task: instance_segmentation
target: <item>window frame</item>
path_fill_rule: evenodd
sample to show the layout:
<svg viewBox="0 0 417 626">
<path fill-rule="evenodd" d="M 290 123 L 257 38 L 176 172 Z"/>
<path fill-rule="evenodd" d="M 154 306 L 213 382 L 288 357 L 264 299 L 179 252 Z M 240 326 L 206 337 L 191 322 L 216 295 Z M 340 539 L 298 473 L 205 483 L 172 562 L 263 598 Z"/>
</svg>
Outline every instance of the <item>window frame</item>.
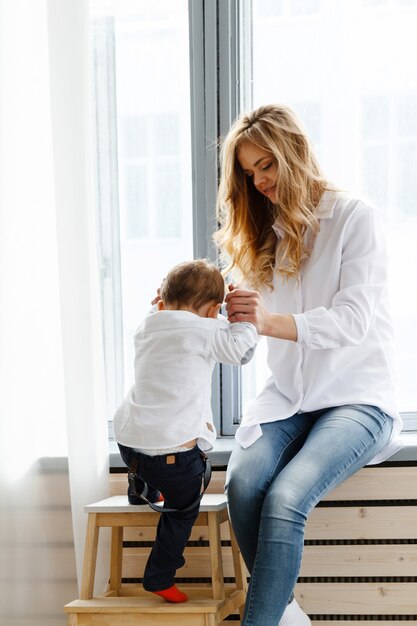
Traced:
<svg viewBox="0 0 417 626">
<path fill-rule="evenodd" d="M 251 80 L 241 81 L 242 65 L 251 72 L 251 59 L 241 55 L 241 28 L 245 25 L 250 27 L 251 2 L 247 0 L 189 0 L 190 64 L 192 143 L 192 164 L 194 227 L 194 257 L 206 257 L 216 262 L 218 255 L 212 237 L 218 225 L 215 212 L 219 170 L 219 153 L 218 138 L 227 132 L 240 109 L 247 104 L 251 96 Z M 216 428 L 220 436 L 231 436 L 235 433 L 242 414 L 241 391 L 241 373 L 239 367 L 217 365 L 213 373 L 212 394 L 212 407 Z"/>
</svg>

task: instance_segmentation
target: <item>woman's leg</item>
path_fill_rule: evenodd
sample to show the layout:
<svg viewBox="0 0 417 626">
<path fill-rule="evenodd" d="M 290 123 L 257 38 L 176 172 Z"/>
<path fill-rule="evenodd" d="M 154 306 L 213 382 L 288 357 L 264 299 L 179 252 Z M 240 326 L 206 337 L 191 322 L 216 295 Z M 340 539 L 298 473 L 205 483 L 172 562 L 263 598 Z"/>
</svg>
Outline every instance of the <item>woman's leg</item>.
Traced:
<svg viewBox="0 0 417 626">
<path fill-rule="evenodd" d="M 251 574 L 256 554 L 261 514 L 265 497 L 273 481 L 280 472 L 301 448 L 313 423 L 308 414 L 296 414 L 291 418 L 262 425 L 262 437 L 249 447 L 244 449 L 236 445 L 232 452 L 228 465 L 225 488 L 228 498 L 229 512 L 234 531 L 247 567 Z"/>
<path fill-rule="evenodd" d="M 320 499 L 329 491 L 369 462 L 388 440 L 392 430 L 392 420 L 377 408 L 360 405 L 333 408 L 308 414 L 312 425 L 301 449 L 273 479 L 260 506 L 261 510 L 256 522 L 259 526 L 256 551 L 242 626 L 276 626 L 281 618 L 296 582 L 301 562 L 304 538 L 304 529 L 307 516 Z M 247 514 L 242 509 L 241 516 Z"/>
</svg>

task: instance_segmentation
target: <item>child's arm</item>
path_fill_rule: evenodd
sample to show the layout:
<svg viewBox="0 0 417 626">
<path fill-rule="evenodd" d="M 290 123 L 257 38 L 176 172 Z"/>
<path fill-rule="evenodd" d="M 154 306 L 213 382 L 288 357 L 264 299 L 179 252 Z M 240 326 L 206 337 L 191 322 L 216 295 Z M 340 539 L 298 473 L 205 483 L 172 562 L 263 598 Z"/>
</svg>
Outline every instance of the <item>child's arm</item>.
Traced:
<svg viewBox="0 0 417 626">
<path fill-rule="evenodd" d="M 211 344 L 209 350 L 209 356 L 218 362 L 231 365 L 241 365 L 246 363 L 252 359 L 257 344 L 260 338 L 257 333 L 255 326 L 249 322 L 241 323 L 230 323 L 222 316 L 218 316 L 211 340 Z"/>
</svg>

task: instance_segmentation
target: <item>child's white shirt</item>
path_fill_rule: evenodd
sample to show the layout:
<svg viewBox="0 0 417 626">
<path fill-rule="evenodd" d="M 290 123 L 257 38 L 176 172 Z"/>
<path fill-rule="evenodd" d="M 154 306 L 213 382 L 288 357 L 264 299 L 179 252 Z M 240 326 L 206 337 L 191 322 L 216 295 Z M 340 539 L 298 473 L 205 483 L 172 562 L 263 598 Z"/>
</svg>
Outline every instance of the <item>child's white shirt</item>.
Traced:
<svg viewBox="0 0 417 626">
<path fill-rule="evenodd" d="M 126 446 L 144 449 L 160 449 L 171 448 L 196 438 L 202 451 L 211 449 L 216 436 L 211 407 L 211 384 L 213 368 L 216 362 L 232 365 L 240 365 L 250 360 L 259 339 L 255 326 L 250 323 L 229 323 L 221 314 L 215 319 L 201 317 L 189 311 L 164 310 L 149 314 L 137 330 L 134 338 L 135 350 L 135 382 L 114 416 L 114 429 L 116 441 Z"/>
</svg>

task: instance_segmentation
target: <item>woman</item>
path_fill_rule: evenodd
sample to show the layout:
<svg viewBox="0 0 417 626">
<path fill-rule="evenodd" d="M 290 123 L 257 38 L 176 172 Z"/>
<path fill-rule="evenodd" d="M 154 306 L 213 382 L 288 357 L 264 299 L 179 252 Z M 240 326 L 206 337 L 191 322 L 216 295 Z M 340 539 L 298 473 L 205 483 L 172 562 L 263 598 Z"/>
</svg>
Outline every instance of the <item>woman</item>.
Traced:
<svg viewBox="0 0 417 626">
<path fill-rule="evenodd" d="M 222 144 L 222 167 L 218 198 L 219 230 L 215 238 L 228 262 L 227 272 L 237 273 L 245 288 L 231 287 L 226 299 L 229 321 L 251 321 L 268 340 L 268 365 L 272 375 L 259 395 L 247 404 L 229 463 L 226 482 L 232 523 L 251 578 L 242 626 L 277 626 L 285 611 L 282 623 L 309 624 L 309 620 L 292 596 L 301 563 L 306 517 L 323 496 L 366 464 L 379 462 L 397 450 L 401 422 L 396 406 L 393 380 L 391 323 L 386 302 L 386 256 L 375 209 L 332 188 L 322 174 L 303 129 L 290 108 L 270 104 L 240 117 L 234 124 Z"/>
</svg>

